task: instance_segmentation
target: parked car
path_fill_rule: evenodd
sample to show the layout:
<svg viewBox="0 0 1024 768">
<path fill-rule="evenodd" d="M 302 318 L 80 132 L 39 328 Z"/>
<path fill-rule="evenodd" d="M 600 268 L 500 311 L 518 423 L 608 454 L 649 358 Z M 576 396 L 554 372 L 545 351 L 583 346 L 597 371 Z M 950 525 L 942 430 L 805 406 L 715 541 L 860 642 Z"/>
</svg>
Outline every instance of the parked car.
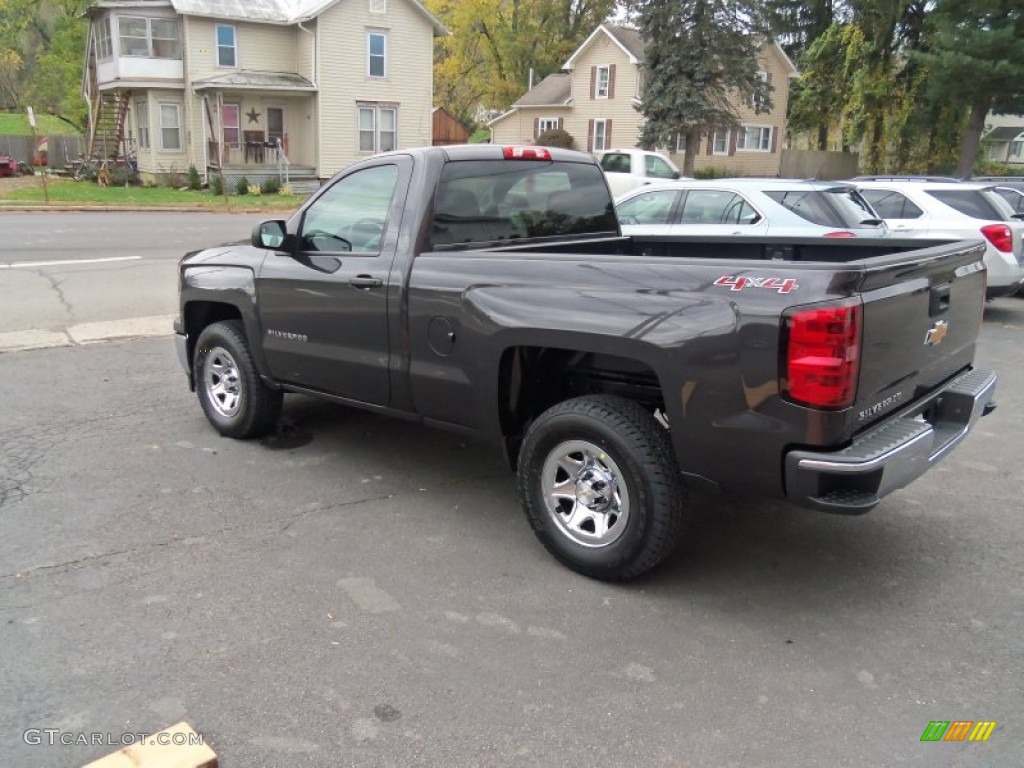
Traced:
<svg viewBox="0 0 1024 768">
<path fill-rule="evenodd" d="M 989 298 L 1015 293 L 1024 282 L 1024 222 L 1013 218 L 1015 213 L 1011 206 L 989 183 L 963 183 L 858 181 L 857 186 L 861 193 L 887 222 L 892 233 L 900 237 L 949 238 L 983 238 L 986 244 L 985 262 L 988 269 L 988 294 Z"/>
<path fill-rule="evenodd" d="M 1016 214 L 1024 214 L 1024 182 L 1016 181 L 1001 181 L 994 184 L 994 190 L 1008 202 Z"/>
<path fill-rule="evenodd" d="M 666 180 L 674 180 L 682 178 L 678 169 L 670 159 L 661 153 L 636 149 L 615 149 L 598 153 L 600 164 L 607 180 L 613 197 L 617 197 L 633 189 L 646 185 Z"/>
<path fill-rule="evenodd" d="M 882 236 L 886 226 L 853 186 L 833 183 L 764 179 L 719 179 L 721 180 L 671 182 L 643 187 L 618 198 L 616 208 L 624 235 L 720 235 L 826 237 Z"/>
</svg>

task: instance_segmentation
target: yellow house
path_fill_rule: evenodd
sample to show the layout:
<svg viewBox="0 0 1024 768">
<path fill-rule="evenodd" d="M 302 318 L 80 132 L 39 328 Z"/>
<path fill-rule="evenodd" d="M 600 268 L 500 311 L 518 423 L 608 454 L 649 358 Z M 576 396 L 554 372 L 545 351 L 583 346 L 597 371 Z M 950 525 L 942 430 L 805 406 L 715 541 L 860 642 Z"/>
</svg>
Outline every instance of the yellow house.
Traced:
<svg viewBox="0 0 1024 768">
<path fill-rule="evenodd" d="M 563 64 L 563 72 L 550 75 L 513 104 L 512 108 L 489 123 L 495 143 L 532 143 L 539 134 L 550 128 L 562 128 L 575 138 L 576 148 L 596 152 L 617 147 L 636 147 L 643 120 L 638 109 L 642 92 L 644 44 L 639 32 L 628 27 L 602 23 Z M 760 75 L 772 85 L 773 110 L 756 115 L 753 103 L 736 103 L 734 107 L 741 124 L 739 131 L 716 131 L 693 148 L 696 169 L 716 167 L 731 175 L 778 176 L 781 164 L 781 139 L 784 133 L 790 80 L 797 75 L 796 69 L 784 51 L 775 43 L 765 43 L 758 54 Z M 686 148 L 681 138 L 674 147 L 663 148 L 681 168 Z"/>
<path fill-rule="evenodd" d="M 143 179 L 181 176 L 193 165 L 204 175 L 220 168 L 229 182 L 242 176 L 255 183 L 287 172 L 294 187 L 304 179 L 311 187 L 357 159 L 375 152 L 431 144 L 433 39 L 448 31 L 416 0 L 101 0 L 88 9 L 90 24 L 82 91 L 90 110 L 90 149 L 97 157 L 134 156 Z"/>
</svg>

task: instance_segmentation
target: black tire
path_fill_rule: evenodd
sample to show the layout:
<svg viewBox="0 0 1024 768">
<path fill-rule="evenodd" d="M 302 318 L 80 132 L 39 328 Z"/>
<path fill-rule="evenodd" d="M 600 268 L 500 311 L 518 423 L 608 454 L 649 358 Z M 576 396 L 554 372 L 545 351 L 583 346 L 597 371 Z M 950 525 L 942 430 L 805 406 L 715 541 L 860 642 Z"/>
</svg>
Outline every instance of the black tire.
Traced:
<svg viewBox="0 0 1024 768">
<path fill-rule="evenodd" d="M 538 539 L 557 560 L 583 575 L 606 581 L 622 581 L 637 577 L 660 563 L 676 546 L 683 532 L 685 489 L 667 431 L 637 402 L 614 396 L 586 396 L 564 401 L 547 410 L 528 428 L 518 460 L 519 493 L 526 515 Z M 550 494 L 544 489 L 557 487 L 569 490 Z M 570 477 L 570 471 L 578 460 L 578 471 Z M 597 453 L 587 454 L 587 445 L 595 447 Z M 589 503 L 580 502 L 580 493 Z M 607 532 L 600 537 L 598 527 Z"/>
<path fill-rule="evenodd" d="M 264 436 L 275 429 L 281 411 L 283 394 L 272 390 L 263 383 L 253 362 L 241 320 L 229 320 L 211 324 L 202 331 L 197 339 L 194 357 L 194 370 L 197 394 L 205 415 L 217 431 L 224 436 L 243 439 Z"/>
</svg>

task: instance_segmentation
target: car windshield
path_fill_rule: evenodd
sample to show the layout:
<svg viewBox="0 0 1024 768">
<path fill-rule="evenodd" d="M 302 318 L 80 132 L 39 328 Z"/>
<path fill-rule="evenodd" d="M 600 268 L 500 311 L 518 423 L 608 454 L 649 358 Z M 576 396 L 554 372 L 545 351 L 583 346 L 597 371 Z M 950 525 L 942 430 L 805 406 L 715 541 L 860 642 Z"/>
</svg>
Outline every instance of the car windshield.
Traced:
<svg viewBox="0 0 1024 768">
<path fill-rule="evenodd" d="M 1009 205 L 994 192 L 989 193 L 984 190 L 970 189 L 962 190 L 926 190 L 927 193 L 944 204 L 965 215 L 973 218 L 985 220 L 1005 220 L 1010 218 L 1013 212 Z"/>
<path fill-rule="evenodd" d="M 767 196 L 795 214 L 812 223 L 827 227 L 858 228 L 865 226 L 863 221 L 879 218 L 871 207 L 855 189 L 841 187 L 826 190 L 764 191 Z"/>
<path fill-rule="evenodd" d="M 474 161 L 448 162 L 443 169 L 436 197 L 431 242 L 433 247 L 549 236 L 595 234 L 618 234 L 618 222 L 605 179 L 599 167 L 588 163 L 518 160 Z"/>
</svg>

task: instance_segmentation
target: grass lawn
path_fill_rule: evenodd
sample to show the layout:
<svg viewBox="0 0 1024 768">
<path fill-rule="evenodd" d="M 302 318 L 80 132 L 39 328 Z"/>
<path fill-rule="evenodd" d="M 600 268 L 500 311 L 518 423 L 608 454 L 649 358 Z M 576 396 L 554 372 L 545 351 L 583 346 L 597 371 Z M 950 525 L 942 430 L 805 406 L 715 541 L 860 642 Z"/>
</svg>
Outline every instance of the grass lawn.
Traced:
<svg viewBox="0 0 1024 768">
<path fill-rule="evenodd" d="M 103 206 L 185 206 L 206 208 L 219 211 L 252 209 L 267 210 L 295 210 L 306 198 L 302 196 L 287 197 L 278 195 L 244 196 L 228 196 L 229 203 L 225 204 L 224 198 L 212 195 L 208 190 L 196 191 L 165 188 L 121 187 L 102 187 L 90 182 L 79 182 L 63 179 L 48 179 L 51 202 Z M 44 197 L 41 180 L 37 178 L 37 183 L 31 187 L 7 190 L 0 187 L 0 208 L 10 203 L 43 203 Z"/>
<path fill-rule="evenodd" d="M 31 135 L 32 132 L 26 115 L 23 111 L 18 113 L 0 113 L 0 135 Z M 62 120 L 50 115 L 43 115 L 36 113 L 37 131 L 38 135 L 71 135 L 79 133 L 75 128 Z"/>
</svg>

